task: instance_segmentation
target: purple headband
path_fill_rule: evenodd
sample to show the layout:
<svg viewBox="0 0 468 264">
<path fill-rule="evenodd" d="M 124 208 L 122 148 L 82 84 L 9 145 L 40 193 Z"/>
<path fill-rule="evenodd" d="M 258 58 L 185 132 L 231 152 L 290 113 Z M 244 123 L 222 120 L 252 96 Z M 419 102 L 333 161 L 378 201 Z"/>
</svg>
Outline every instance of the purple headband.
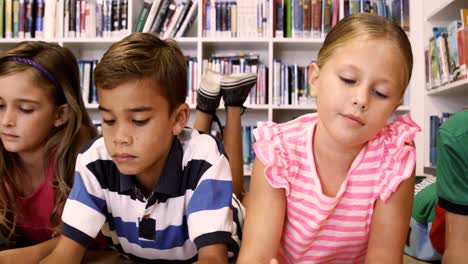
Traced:
<svg viewBox="0 0 468 264">
<path fill-rule="evenodd" d="M 21 57 L 10 57 L 6 60 L 12 61 L 16 61 L 24 63 L 32 66 L 38 70 L 45 75 L 50 82 L 56 87 L 58 95 L 65 101 L 66 101 L 66 99 L 61 86 L 54 76 L 40 64 L 30 59 Z"/>
</svg>

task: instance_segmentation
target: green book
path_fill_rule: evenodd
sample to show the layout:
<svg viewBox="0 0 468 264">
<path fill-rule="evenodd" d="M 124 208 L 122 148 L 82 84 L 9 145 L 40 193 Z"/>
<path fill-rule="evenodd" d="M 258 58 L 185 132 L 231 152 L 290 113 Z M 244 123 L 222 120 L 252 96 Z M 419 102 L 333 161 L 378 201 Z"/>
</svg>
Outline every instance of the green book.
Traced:
<svg viewBox="0 0 468 264">
<path fill-rule="evenodd" d="M 292 37 L 292 0 L 286 0 L 284 1 L 285 17 L 285 37 L 290 38 Z"/>
<path fill-rule="evenodd" d="M 0 0 L 0 38 L 3 38 L 4 36 L 4 8 L 5 10 L 4 4 L 4 0 Z"/>
</svg>

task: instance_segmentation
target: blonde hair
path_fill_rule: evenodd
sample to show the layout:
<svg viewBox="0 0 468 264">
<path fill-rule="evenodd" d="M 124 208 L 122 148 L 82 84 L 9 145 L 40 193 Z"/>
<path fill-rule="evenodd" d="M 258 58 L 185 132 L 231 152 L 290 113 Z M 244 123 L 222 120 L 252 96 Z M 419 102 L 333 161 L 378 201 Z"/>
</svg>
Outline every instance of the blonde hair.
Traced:
<svg viewBox="0 0 468 264">
<path fill-rule="evenodd" d="M 331 57 L 335 50 L 354 40 L 361 39 L 386 39 L 394 42 L 394 46 L 399 49 L 402 58 L 404 62 L 403 66 L 404 80 L 405 81 L 402 96 L 411 78 L 413 63 L 413 58 L 411 45 L 407 35 L 400 26 L 378 15 L 366 13 L 357 13 L 344 18 L 333 27 L 326 37 L 322 47 L 319 52 L 317 62 L 319 68 L 323 67 Z"/>
<path fill-rule="evenodd" d="M 46 167 L 53 161 L 54 169 L 54 180 L 53 185 L 55 193 L 55 205 L 50 220 L 53 231 L 59 231 L 61 223 L 60 219 L 64 204 L 70 191 L 73 181 L 75 161 L 81 144 L 79 135 L 87 139 L 94 137 L 97 133 L 86 111 L 82 98 L 80 87 L 79 69 L 74 55 L 67 49 L 55 44 L 38 41 L 26 41 L 20 43 L 10 50 L 0 53 L 0 76 L 24 72 L 28 73 L 31 79 L 49 95 L 56 107 L 67 103 L 69 107 L 69 120 L 63 125 L 52 129 L 46 145 Z M 11 239 L 15 234 L 17 210 L 16 198 L 19 194 L 19 184 L 18 177 L 23 171 L 21 163 L 16 153 L 8 152 L 0 141 L 0 232 L 6 238 Z M 11 58 L 28 59 L 33 61 L 41 66 L 54 77 L 59 86 L 53 83 L 50 78 L 37 68 L 21 61 L 11 59 Z M 58 91 L 61 87 L 62 91 Z"/>
<path fill-rule="evenodd" d="M 175 41 L 169 40 L 161 40 L 156 34 L 150 33 L 133 33 L 112 45 L 104 55 L 94 71 L 95 84 L 98 89 L 111 89 L 127 81 L 140 79 L 150 81 L 150 85 L 157 85 L 158 92 L 169 101 L 170 113 L 179 105 L 185 102 L 187 91 L 187 64 L 184 55 Z"/>
</svg>

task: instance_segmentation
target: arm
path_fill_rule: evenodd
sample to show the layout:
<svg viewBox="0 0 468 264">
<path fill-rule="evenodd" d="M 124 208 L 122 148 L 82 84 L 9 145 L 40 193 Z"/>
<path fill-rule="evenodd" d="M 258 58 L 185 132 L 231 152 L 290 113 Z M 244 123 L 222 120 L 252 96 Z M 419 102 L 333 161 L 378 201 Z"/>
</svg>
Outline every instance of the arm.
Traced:
<svg viewBox="0 0 468 264">
<path fill-rule="evenodd" d="M 413 171 L 412 176 L 402 182 L 398 188 L 385 203 L 381 199 L 377 199 L 371 224 L 370 235 L 366 263 L 402 263 L 403 259 L 403 252 L 404 246 L 407 236 L 414 196 L 414 189 L 415 171 Z"/>
<path fill-rule="evenodd" d="M 6 263 L 4 264 L 12 263 L 10 264 L 17 263 L 19 259 L 26 263 L 37 263 L 45 257 L 50 254 L 57 244 L 58 238 L 53 238 L 46 241 L 32 246 L 1 251 L 0 252 L 0 263 Z"/>
<path fill-rule="evenodd" d="M 446 246 L 443 257 L 443 263 L 446 264 L 458 263 L 462 263 L 468 259 L 468 215 L 461 215 L 452 213 L 447 211 L 446 214 L 446 223 L 445 246 Z"/>
<path fill-rule="evenodd" d="M 243 240 L 238 263 L 268 263 L 272 258 L 276 257 L 280 244 L 286 208 L 286 198 L 284 189 L 273 188 L 267 181 L 264 174 L 264 165 L 256 158 L 254 165 L 252 174 L 250 191 L 249 196 L 249 203 L 246 205 L 247 211 L 243 233 Z"/>
<path fill-rule="evenodd" d="M 81 261 L 86 251 L 86 248 L 80 244 L 69 238 L 64 236 L 61 236 L 58 242 L 56 247 L 49 256 L 48 256 L 42 260 L 41 264 L 64 263 L 64 259 L 68 263 L 72 264 L 74 263 L 78 264 L 82 262 Z"/>
<path fill-rule="evenodd" d="M 227 264 L 227 249 L 226 245 L 222 244 L 213 244 L 215 245 L 211 245 L 200 248 L 198 252 L 198 261 L 195 263 L 201 264 L 205 263 L 206 264 L 214 263 Z"/>
</svg>

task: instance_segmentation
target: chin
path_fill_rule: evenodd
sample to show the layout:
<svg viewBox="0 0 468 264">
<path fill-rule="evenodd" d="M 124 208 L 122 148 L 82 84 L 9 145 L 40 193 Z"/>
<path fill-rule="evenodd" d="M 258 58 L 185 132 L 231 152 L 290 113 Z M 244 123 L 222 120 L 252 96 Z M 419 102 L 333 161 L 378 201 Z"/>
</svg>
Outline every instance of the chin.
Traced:
<svg viewBox="0 0 468 264">
<path fill-rule="evenodd" d="M 131 166 L 121 165 L 120 165 L 116 163 L 116 165 L 120 173 L 127 175 L 136 175 L 141 171 Z"/>
</svg>

